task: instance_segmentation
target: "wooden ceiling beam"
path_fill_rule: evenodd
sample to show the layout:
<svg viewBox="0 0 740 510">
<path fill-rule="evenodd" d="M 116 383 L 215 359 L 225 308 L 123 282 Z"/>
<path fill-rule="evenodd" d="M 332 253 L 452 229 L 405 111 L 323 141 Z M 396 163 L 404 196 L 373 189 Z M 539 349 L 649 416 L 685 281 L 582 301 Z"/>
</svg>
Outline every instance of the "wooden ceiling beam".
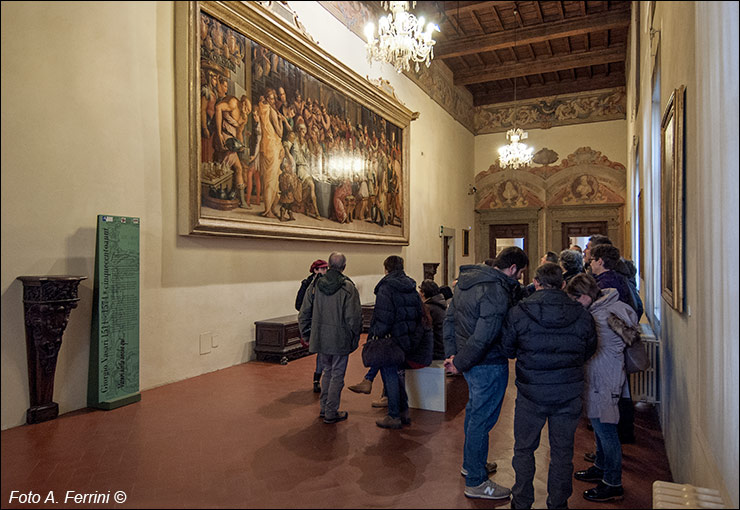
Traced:
<svg viewBox="0 0 740 510">
<path fill-rule="evenodd" d="M 520 28 L 514 34 L 514 30 L 503 31 L 490 34 L 465 37 L 453 40 L 439 41 L 434 47 L 435 58 L 444 59 L 455 57 L 466 54 L 496 50 L 514 46 L 515 42 L 520 45 L 542 42 L 549 40 L 585 34 L 596 31 L 628 27 L 630 22 L 630 10 L 600 13 L 585 17 Z"/>
<path fill-rule="evenodd" d="M 445 2 L 445 6 L 444 11 L 447 16 L 452 15 L 462 14 L 485 8 L 495 2 L 481 1 L 464 1 L 460 2 Z"/>
<path fill-rule="evenodd" d="M 541 85 L 536 85 L 529 88 L 517 88 L 517 101 L 557 95 L 624 86 L 626 82 L 624 74 L 620 73 L 614 73 L 607 76 L 600 76 L 587 80 L 567 81 L 562 81 L 558 83 L 549 83 Z M 514 94 L 513 90 L 507 90 L 491 93 L 474 95 L 474 106 L 480 106 L 514 101 Z"/>
<path fill-rule="evenodd" d="M 619 46 L 613 48 L 573 54 L 553 56 L 535 60 L 505 64 L 499 66 L 473 67 L 467 70 L 456 72 L 454 78 L 454 85 L 465 85 L 505 79 L 509 78 L 556 71 L 602 64 L 624 61 L 626 57 L 626 46 Z"/>
</svg>

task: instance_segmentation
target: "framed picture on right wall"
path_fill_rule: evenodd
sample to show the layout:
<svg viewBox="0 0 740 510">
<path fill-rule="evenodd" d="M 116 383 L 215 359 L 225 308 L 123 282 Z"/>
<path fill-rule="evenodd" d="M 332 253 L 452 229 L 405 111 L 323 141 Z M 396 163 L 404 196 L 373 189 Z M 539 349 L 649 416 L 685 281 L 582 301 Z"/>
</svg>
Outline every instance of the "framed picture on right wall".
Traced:
<svg viewBox="0 0 740 510">
<path fill-rule="evenodd" d="M 684 281 L 684 127 L 685 103 L 685 85 L 673 90 L 666 106 L 661 123 L 661 281 L 662 298 L 679 313 L 683 313 Z"/>
</svg>

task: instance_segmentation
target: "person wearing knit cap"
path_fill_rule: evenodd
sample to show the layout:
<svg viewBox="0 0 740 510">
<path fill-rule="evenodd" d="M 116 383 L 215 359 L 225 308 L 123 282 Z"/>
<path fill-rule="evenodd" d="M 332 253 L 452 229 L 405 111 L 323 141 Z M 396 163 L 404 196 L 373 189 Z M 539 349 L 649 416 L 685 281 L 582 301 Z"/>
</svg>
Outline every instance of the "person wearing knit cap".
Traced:
<svg viewBox="0 0 740 510">
<path fill-rule="evenodd" d="M 295 306 L 296 310 L 300 311 L 305 295 L 307 289 L 313 281 L 326 273 L 328 268 L 328 264 L 326 260 L 318 259 L 311 264 L 309 276 L 302 281 L 296 297 Z M 319 362 L 319 358 L 317 355 L 315 371 L 313 375 L 313 389 L 314 393 L 320 393 L 321 389 L 320 384 L 320 380 L 322 372 Z M 307 347 L 307 344 L 301 336 L 301 343 Z"/>
</svg>

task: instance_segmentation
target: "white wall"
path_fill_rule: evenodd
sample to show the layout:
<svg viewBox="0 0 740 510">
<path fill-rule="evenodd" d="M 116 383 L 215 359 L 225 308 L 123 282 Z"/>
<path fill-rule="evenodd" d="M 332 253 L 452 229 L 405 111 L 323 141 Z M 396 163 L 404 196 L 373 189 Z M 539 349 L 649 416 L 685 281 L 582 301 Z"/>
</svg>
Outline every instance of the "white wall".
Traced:
<svg viewBox="0 0 740 510">
<path fill-rule="evenodd" d="M 738 4 L 734 2 L 657 2 L 652 27 L 660 32 L 660 117 L 672 92 L 681 85 L 686 85 L 685 152 L 685 313 L 679 314 L 660 299 L 660 323 L 653 321 L 662 341 L 661 412 L 666 448 L 674 481 L 723 490 L 730 507 L 738 507 L 738 269 L 737 265 L 738 205 Z M 643 3 L 642 8 L 640 109 L 635 121 L 628 124 L 630 150 L 634 134 L 640 141 L 640 179 L 647 193 L 646 216 L 657 228 L 659 219 L 649 219 L 649 195 L 659 190 L 659 180 L 652 179 L 651 151 L 660 149 L 651 145 L 651 78 L 653 74 L 653 59 L 650 54 L 648 13 Z M 655 292 L 652 278 L 647 274 L 646 293 Z M 628 103 L 633 105 L 635 91 L 628 89 Z M 628 83 L 633 83 L 635 66 L 630 66 Z M 646 254 L 650 255 L 654 247 L 647 243 Z"/>
<path fill-rule="evenodd" d="M 2 2 L 2 425 L 2 429 L 23 424 L 29 403 L 23 319 L 21 275 L 78 274 L 90 277 L 80 286 L 80 305 L 72 312 L 58 360 L 54 397 L 62 413 L 85 407 L 91 315 L 96 218 L 98 214 L 141 216 L 140 383 L 142 390 L 248 361 L 252 356 L 255 320 L 293 313 L 294 294 L 311 261 L 338 249 L 348 255 L 347 274 L 358 284 L 363 302 L 370 301 L 386 255 L 403 255 L 410 277 L 422 279 L 422 262 L 441 262 L 440 225 L 464 229 L 473 223 L 472 198 L 467 195 L 467 184 L 473 182 L 473 136 L 407 79 L 385 65 L 381 75 L 392 82 L 401 101 L 422 115 L 411 125 L 411 199 L 410 246 L 405 248 L 354 244 L 177 236 L 174 101 L 174 8 L 171 2 Z M 370 73 L 361 40 L 314 2 L 292 2 L 307 29 L 321 45 L 361 75 L 379 76 L 377 67 Z M 199 356 L 199 334 L 206 331 L 218 334 L 218 348 Z M 459 265 L 473 259 L 462 257 L 459 235 L 456 250 Z"/>
</svg>

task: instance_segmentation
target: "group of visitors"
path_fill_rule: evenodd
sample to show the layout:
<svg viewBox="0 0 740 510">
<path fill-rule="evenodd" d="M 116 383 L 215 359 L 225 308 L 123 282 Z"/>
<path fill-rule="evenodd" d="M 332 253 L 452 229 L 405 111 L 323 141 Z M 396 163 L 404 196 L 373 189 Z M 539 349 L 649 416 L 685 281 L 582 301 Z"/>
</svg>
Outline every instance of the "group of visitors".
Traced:
<svg viewBox="0 0 740 510">
<path fill-rule="evenodd" d="M 375 287 L 376 300 L 368 338 L 391 338 L 405 354 L 405 362 L 372 367 L 362 382 L 349 388 L 360 393 L 370 393 L 374 376 L 381 372 L 388 414 L 375 422 L 381 428 L 398 429 L 411 424 L 403 370 L 428 365 L 432 358 L 443 359 L 447 373 L 463 375 L 468 387 L 461 472 L 465 479 L 465 497 L 502 500 L 512 496 L 511 508 L 530 508 L 534 501 L 535 453 L 544 424 L 548 424 L 550 451 L 547 508 L 565 508 L 572 491 L 572 478 L 597 484 L 582 494 L 586 500 L 601 502 L 623 499 L 624 492 L 621 481 L 621 443 L 634 441 L 632 405 L 624 364 L 624 341 L 611 325 L 614 318 L 631 327 L 636 327 L 643 310 L 634 282 L 635 270 L 606 236 L 592 236 L 582 255 L 575 248 L 545 255 L 535 273 L 531 290 L 519 282 L 530 261 L 519 247 L 508 247 L 484 264 L 462 265 L 448 306 L 440 288 L 431 280 L 424 280 L 417 290 L 415 281 L 404 273 L 403 259 L 393 255 L 384 260 L 385 275 Z M 339 409 L 348 356 L 358 347 L 362 323 L 358 290 L 343 273 L 347 259 L 340 253 L 331 254 L 324 277 L 311 276 L 300 305 L 299 324 L 302 337 L 308 340 L 309 351 L 318 354 L 314 384 L 321 378 L 320 417 L 329 425 L 347 419 L 348 413 Z M 490 434 L 499 417 L 508 384 L 509 359 L 515 359 L 517 396 L 515 401 L 513 466 L 516 478 L 511 490 L 490 480 L 498 465 L 487 460 Z M 589 469 L 573 473 L 573 451 L 575 431 L 582 413 L 589 419 L 595 435 L 596 452 L 586 458 L 594 463 Z"/>
</svg>

